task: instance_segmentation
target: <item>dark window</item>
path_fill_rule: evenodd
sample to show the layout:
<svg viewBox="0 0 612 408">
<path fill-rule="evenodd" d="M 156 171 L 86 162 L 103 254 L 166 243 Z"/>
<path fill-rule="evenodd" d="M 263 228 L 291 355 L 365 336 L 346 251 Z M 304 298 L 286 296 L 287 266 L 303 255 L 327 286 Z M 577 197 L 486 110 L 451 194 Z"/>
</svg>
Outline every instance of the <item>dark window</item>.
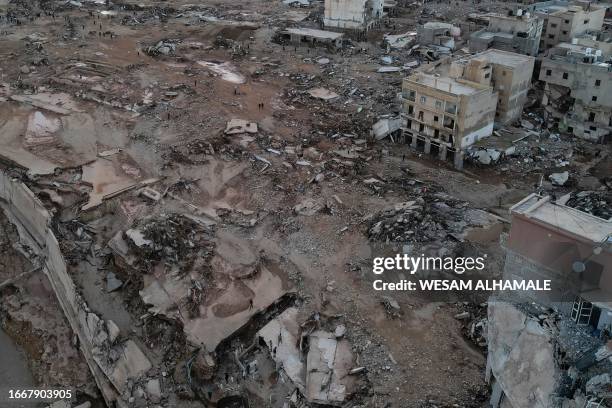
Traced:
<svg viewBox="0 0 612 408">
<path fill-rule="evenodd" d="M 590 128 L 589 126 L 590 130 L 595 131 L 598 129 L 594 126 L 590 126 Z"/>
<path fill-rule="evenodd" d="M 563 73 L 563 79 L 568 79 L 568 73 Z"/>
<path fill-rule="evenodd" d="M 434 121 L 437 122 L 438 122 L 439 119 L 438 116 L 434 116 Z"/>
<path fill-rule="evenodd" d="M 601 80 L 597 79 L 595 82 L 595 86 L 600 86 L 601 84 Z"/>
<path fill-rule="evenodd" d="M 549 68 L 547 71 L 546 69 L 546 76 L 551 76 L 552 72 Z"/>
<path fill-rule="evenodd" d="M 592 96 L 592 101 L 597 101 L 597 96 Z"/>
<path fill-rule="evenodd" d="M 566 24 L 569 24 L 570 22 L 570 20 L 564 20 L 565 25 Z"/>
<path fill-rule="evenodd" d="M 567 35 L 568 33 L 568 31 L 562 31 L 563 36 L 564 35 Z"/>
<path fill-rule="evenodd" d="M 554 28 L 558 27 L 557 26 L 557 24 L 553 23 L 551 23 L 551 27 Z"/>
<path fill-rule="evenodd" d="M 585 25 L 589 23 L 589 22 L 588 18 L 587 20 L 584 20 L 583 22 Z"/>
<path fill-rule="evenodd" d="M 588 121 L 590 122 L 594 122 L 595 120 L 595 113 L 591 112 L 590 114 L 589 112 L 589 117 Z"/>
<path fill-rule="evenodd" d="M 555 38 L 554 34 L 549 34 L 548 37 L 550 39 L 554 39 Z"/>
<path fill-rule="evenodd" d="M 489 78 L 490 77 L 490 73 L 486 73 L 485 76 L 485 78 Z"/>
<path fill-rule="evenodd" d="M 423 124 L 419 124 L 419 132 L 423 132 L 424 130 L 424 126 Z"/>
</svg>

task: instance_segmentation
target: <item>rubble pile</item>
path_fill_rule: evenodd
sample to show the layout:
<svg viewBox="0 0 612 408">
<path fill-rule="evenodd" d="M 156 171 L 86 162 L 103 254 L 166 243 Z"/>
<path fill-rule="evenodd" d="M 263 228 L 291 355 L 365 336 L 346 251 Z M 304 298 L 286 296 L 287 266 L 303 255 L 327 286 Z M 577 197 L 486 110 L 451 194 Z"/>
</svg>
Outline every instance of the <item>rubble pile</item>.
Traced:
<svg viewBox="0 0 612 408">
<path fill-rule="evenodd" d="M 572 192 L 566 204 L 568 206 L 596 216 L 606 220 L 612 219 L 612 190 L 607 190 L 605 191 L 590 191 Z"/>
<path fill-rule="evenodd" d="M 468 224 L 464 219 L 467 203 L 455 201 L 450 199 L 442 199 L 440 195 L 432 195 L 397 204 L 373 216 L 369 223 L 368 235 L 370 239 L 382 242 L 428 242 L 435 241 L 442 242 L 447 241 L 449 234 L 460 234 Z"/>
<path fill-rule="evenodd" d="M 153 56 L 166 55 L 170 55 L 174 54 L 177 48 L 177 41 L 173 40 L 161 40 L 155 44 L 146 48 L 145 51 L 148 55 Z"/>
<path fill-rule="evenodd" d="M 197 265 L 199 270 L 204 274 L 207 269 L 213 255 L 214 245 L 213 239 L 214 231 L 210 228 L 184 215 L 171 213 L 141 221 L 140 227 L 128 229 L 125 233 L 131 243 L 139 262 L 148 271 L 156 264 L 161 262 L 167 265 L 172 265 L 182 272 L 191 271 Z"/>
</svg>

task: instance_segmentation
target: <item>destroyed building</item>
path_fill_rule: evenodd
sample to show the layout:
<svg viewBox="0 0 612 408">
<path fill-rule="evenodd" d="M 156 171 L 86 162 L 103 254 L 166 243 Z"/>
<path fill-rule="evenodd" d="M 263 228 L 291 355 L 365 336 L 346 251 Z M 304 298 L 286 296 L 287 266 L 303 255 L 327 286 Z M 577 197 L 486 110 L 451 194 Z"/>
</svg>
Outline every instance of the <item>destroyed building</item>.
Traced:
<svg viewBox="0 0 612 408">
<path fill-rule="evenodd" d="M 323 23 L 326 28 L 334 30 L 345 30 L 353 32 L 362 32 L 367 31 L 375 24 L 378 19 L 382 18 L 384 4 L 383 0 L 325 0 L 325 7 Z"/>
<path fill-rule="evenodd" d="M 288 28 L 280 32 L 280 35 L 294 45 L 304 45 L 304 44 L 316 46 L 325 46 L 332 50 L 338 49 L 342 47 L 343 33 L 307 28 Z"/>
<path fill-rule="evenodd" d="M 609 136 L 612 130 L 612 64 L 609 56 L 605 57 L 601 50 L 574 44 L 563 43 L 549 51 L 549 55 L 542 59 L 539 78 L 545 85 L 542 103 L 545 107 L 547 115 L 553 120 L 559 120 L 559 128 L 578 137 L 595 142 L 604 142 Z"/>
<path fill-rule="evenodd" d="M 420 139 L 424 144 L 424 151 L 430 154 L 432 143 L 441 160 L 445 160 L 448 152 L 452 152 L 455 165 L 460 169 L 465 151 L 476 142 L 492 134 L 495 121 L 501 124 L 511 122 L 520 117 L 526 99 L 534 64 L 534 57 L 498 50 L 489 50 L 472 57 L 453 61 L 445 61 L 423 69 L 423 73 L 414 74 L 404 80 L 402 96 L 404 117 L 406 121 L 404 136 L 410 139 L 412 147 L 417 147 Z"/>
<path fill-rule="evenodd" d="M 469 48 L 471 52 L 478 52 L 483 51 L 489 48 L 493 48 L 533 56 L 538 55 L 539 46 L 543 28 L 543 20 L 538 17 L 519 9 L 515 15 L 488 15 L 488 26 L 471 34 L 469 41 Z"/>
<path fill-rule="evenodd" d="M 486 378 L 491 387 L 491 396 L 488 406 L 492 408 L 521 408 L 525 407 L 542 408 L 558 407 L 579 408 L 601 408 L 610 406 L 612 383 L 610 375 L 612 371 L 612 341 L 599 338 L 552 309 L 535 303 L 523 303 L 511 298 L 500 296 L 488 302 L 487 332 L 488 348 Z"/>
<path fill-rule="evenodd" d="M 603 24 L 606 11 L 606 6 L 595 2 L 579 1 L 571 2 L 560 0 L 552 0 L 533 4 L 522 7 L 527 11 L 542 19 L 544 22 L 540 44 L 540 51 L 545 51 L 563 42 L 570 42 L 575 37 L 587 32 L 596 32 L 601 30 Z"/>
<path fill-rule="evenodd" d="M 591 326 L 598 330 L 610 329 L 612 325 L 612 218 L 606 208 L 610 204 L 605 192 L 581 192 L 566 195 L 556 200 L 550 196 L 529 195 L 511 208 L 512 226 L 505 244 L 506 256 L 504 275 L 506 279 L 550 279 L 552 290 L 548 293 L 528 293 L 524 295 L 541 304 L 554 306 L 579 325 Z"/>
<path fill-rule="evenodd" d="M 456 41 L 461 33 L 460 28 L 450 23 L 440 22 L 428 22 L 417 28 L 417 42 L 424 45 L 430 45 L 447 48 L 450 50 L 454 50 L 456 46 Z"/>
</svg>

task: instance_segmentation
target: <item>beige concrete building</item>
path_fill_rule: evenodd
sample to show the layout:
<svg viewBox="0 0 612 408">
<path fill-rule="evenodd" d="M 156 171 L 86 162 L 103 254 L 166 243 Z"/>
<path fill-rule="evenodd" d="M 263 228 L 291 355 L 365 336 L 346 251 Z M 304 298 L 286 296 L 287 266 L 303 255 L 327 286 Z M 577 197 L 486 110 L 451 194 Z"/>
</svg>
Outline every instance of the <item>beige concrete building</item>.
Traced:
<svg viewBox="0 0 612 408">
<path fill-rule="evenodd" d="M 540 45 L 540 51 L 544 51 L 553 47 L 562 42 L 570 42 L 575 37 L 587 32 L 600 31 L 603 25 L 606 7 L 590 2 L 575 2 L 571 3 L 563 1 L 554 0 L 534 4 L 526 7 L 530 12 L 541 18 L 544 22 Z"/>
<path fill-rule="evenodd" d="M 463 79 L 424 73 L 416 73 L 403 80 L 402 101 L 403 111 L 402 116 L 405 121 L 403 132 L 405 138 L 409 138 L 414 149 L 422 145 L 426 153 L 437 153 L 441 160 L 446 160 L 448 155 L 452 155 L 456 168 L 462 168 L 464 153 L 467 147 L 476 141 L 492 134 L 497 96 L 492 87 Z"/>
<path fill-rule="evenodd" d="M 456 40 L 460 35 L 461 31 L 460 28 L 450 23 L 440 22 L 428 22 L 417 28 L 417 42 L 424 45 L 433 45 L 447 48 L 451 50 L 455 49 Z"/>
<path fill-rule="evenodd" d="M 324 26 L 329 29 L 333 29 L 359 31 L 367 31 L 379 19 L 383 16 L 384 0 L 325 0 Z"/>
<path fill-rule="evenodd" d="M 549 55 L 542 60 L 539 76 L 540 80 L 545 82 L 545 91 L 542 103 L 546 106 L 546 112 L 549 118 L 559 119 L 559 129 L 579 137 L 596 142 L 604 142 L 612 132 L 612 62 L 604 57 L 601 50 L 574 44 L 563 43 L 549 51 Z"/>
<path fill-rule="evenodd" d="M 535 57 L 492 49 L 490 49 L 476 56 L 472 59 L 490 63 L 492 67 L 491 85 L 498 94 L 498 98 L 495 118 L 495 122 L 506 124 L 511 122 L 520 118 L 524 105 L 527 100 L 527 94 L 530 88 L 532 74 L 534 69 Z"/>
<path fill-rule="evenodd" d="M 534 56 L 538 54 L 539 45 L 543 28 L 543 20 L 537 17 L 532 16 L 529 12 L 525 12 L 521 9 L 511 15 L 488 15 L 488 27 L 470 34 L 469 46 L 470 52 L 480 52 L 492 48 Z"/>
<path fill-rule="evenodd" d="M 410 140 L 412 147 L 416 148 L 422 145 L 426 153 L 436 153 L 441 160 L 445 160 L 451 152 L 456 168 L 461 168 L 466 150 L 476 142 L 491 135 L 495 122 L 507 123 L 520 118 L 530 85 L 535 58 L 530 56 L 492 49 L 473 57 L 450 62 L 446 61 L 407 78 L 403 81 L 402 104 L 402 114 L 405 122 L 404 133 L 405 138 Z"/>
</svg>

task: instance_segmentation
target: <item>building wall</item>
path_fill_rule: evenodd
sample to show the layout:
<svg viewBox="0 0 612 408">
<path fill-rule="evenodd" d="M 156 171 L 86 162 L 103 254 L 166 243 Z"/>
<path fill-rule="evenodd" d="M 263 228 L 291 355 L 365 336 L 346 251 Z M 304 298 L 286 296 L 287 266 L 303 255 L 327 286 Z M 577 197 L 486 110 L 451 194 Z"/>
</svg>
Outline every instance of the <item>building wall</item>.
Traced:
<svg viewBox="0 0 612 408">
<path fill-rule="evenodd" d="M 439 143 L 445 144 L 450 148 L 455 148 L 459 146 L 458 141 L 459 135 L 455 126 L 457 122 L 457 114 L 446 112 L 446 110 L 457 110 L 452 107 L 458 108 L 460 103 L 459 98 L 455 95 L 432 88 L 413 83 L 408 81 L 404 81 L 403 88 L 403 113 L 411 123 L 409 129 L 414 133 L 418 133 L 422 135 L 433 139 L 437 139 Z M 415 96 L 414 101 L 407 99 L 410 90 L 415 91 Z M 412 114 L 409 114 L 409 106 L 413 107 Z M 449 127 L 449 121 L 452 121 L 452 127 Z"/>
<path fill-rule="evenodd" d="M 557 228 L 539 223 L 521 215 L 514 215 L 512 219 L 512 225 L 506 245 L 507 256 L 504 271 L 504 276 L 509 279 L 513 276 L 528 279 L 554 279 L 558 286 L 563 282 L 567 282 L 569 288 L 574 288 L 580 285 L 580 275 L 572 271 L 571 266 L 573 262 L 588 260 L 602 265 L 603 271 L 598 283 L 600 289 L 612 294 L 612 253 L 605 250 L 599 255 L 593 254 L 594 243 L 587 243 Z M 572 301 L 576 293 L 554 293 L 544 294 L 540 291 L 536 295 L 542 303 L 546 299 L 542 297 L 547 295 L 550 301 Z"/>
<path fill-rule="evenodd" d="M 509 67 L 499 64 L 493 63 L 493 78 L 494 88 L 498 93 L 498 99 L 496 117 L 495 121 L 504 124 L 509 123 L 517 119 L 521 116 L 530 86 L 535 60 L 534 58 L 529 58 L 527 63 L 514 67 Z"/>
<path fill-rule="evenodd" d="M 605 8 L 600 8 L 587 11 L 581 10 L 574 12 L 559 13 L 558 15 L 550 15 L 543 13 L 536 14 L 544 20 L 544 29 L 542 33 L 540 47 L 541 51 L 551 48 L 563 42 L 571 42 L 572 38 L 589 31 L 599 31 L 602 29 L 605 13 Z"/>
<path fill-rule="evenodd" d="M 460 113 L 458 116 L 458 124 L 461 149 L 465 149 L 477 141 L 492 135 L 493 130 L 497 99 L 497 93 L 490 90 L 486 90 L 475 94 L 461 96 Z"/>
<path fill-rule="evenodd" d="M 606 67 L 602 67 L 591 64 L 585 64 L 575 63 L 563 60 L 555 60 L 547 58 L 542 60 L 539 77 L 541 81 L 570 89 L 570 94 L 575 100 L 566 120 L 566 124 L 574 135 L 586 139 L 597 140 L 610 132 L 612 125 L 611 119 L 612 103 L 612 72 Z"/>
<path fill-rule="evenodd" d="M 410 128 L 424 136 L 441 140 L 449 143 L 455 150 L 462 150 L 477 141 L 492 134 L 497 94 L 488 89 L 468 95 L 457 95 L 404 80 L 404 96 L 411 90 L 415 91 L 416 96 L 414 102 L 404 99 L 404 114 L 409 113 L 409 106 L 413 105 L 412 123 Z M 446 111 L 452 109 L 452 105 L 456 106 L 456 114 L 452 114 Z"/>
<path fill-rule="evenodd" d="M 534 56 L 538 54 L 543 27 L 543 20 L 539 18 L 530 18 L 499 16 L 491 16 L 488 27 L 484 29 L 474 33 L 470 37 L 469 46 L 471 52 L 481 52 L 488 48 L 492 48 Z M 509 34 L 512 36 L 502 35 L 495 35 L 495 33 Z M 494 36 L 483 36 L 489 32 Z"/>
<path fill-rule="evenodd" d="M 372 13 L 376 13 L 380 11 L 380 15 L 382 15 L 382 0 L 325 0 L 324 25 L 329 28 L 356 30 L 364 30 L 368 28 L 369 23 L 372 19 Z"/>
</svg>

